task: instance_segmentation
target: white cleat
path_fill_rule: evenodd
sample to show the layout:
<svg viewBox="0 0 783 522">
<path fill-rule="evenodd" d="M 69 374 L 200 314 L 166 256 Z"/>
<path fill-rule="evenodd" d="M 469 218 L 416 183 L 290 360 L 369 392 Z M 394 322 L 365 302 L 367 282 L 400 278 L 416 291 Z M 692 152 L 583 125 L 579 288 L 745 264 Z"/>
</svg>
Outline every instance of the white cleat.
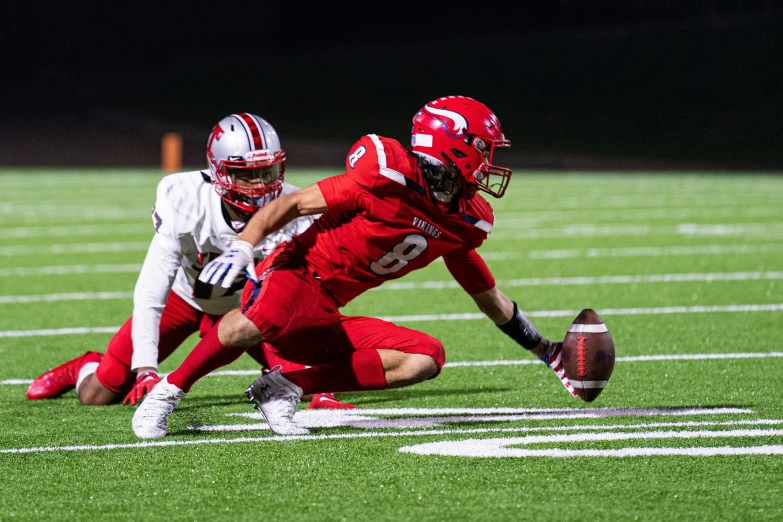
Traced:
<svg viewBox="0 0 783 522">
<path fill-rule="evenodd" d="M 272 432 L 281 435 L 305 435 L 311 433 L 308 429 L 298 426 L 292 421 L 304 391 L 283 376 L 278 366 L 270 372 L 256 379 L 247 389 L 245 393 L 255 408 L 261 411 L 268 423 Z"/>
<path fill-rule="evenodd" d="M 166 434 L 168 418 L 185 394 L 181 389 L 169 383 L 166 378 L 157 383 L 137 408 L 132 419 L 132 430 L 137 437 L 145 439 L 154 438 L 163 438 Z"/>
</svg>

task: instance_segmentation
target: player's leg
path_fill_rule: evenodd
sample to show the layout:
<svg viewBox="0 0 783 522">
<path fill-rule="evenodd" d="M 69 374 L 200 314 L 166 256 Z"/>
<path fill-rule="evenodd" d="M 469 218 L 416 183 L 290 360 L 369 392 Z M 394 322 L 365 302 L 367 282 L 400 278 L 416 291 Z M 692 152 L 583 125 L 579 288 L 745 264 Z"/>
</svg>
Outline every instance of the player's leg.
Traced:
<svg viewBox="0 0 783 522">
<path fill-rule="evenodd" d="M 313 340 L 296 339 L 283 345 L 275 345 L 286 358 L 290 351 L 296 351 L 310 360 L 318 361 L 320 351 L 326 346 L 333 359 L 323 364 L 313 364 L 310 368 L 284 373 L 286 377 L 302 387 L 303 392 L 318 393 L 326 390 L 343 391 L 365 391 L 409 386 L 437 376 L 445 363 L 445 353 L 442 343 L 437 339 L 425 333 L 371 317 L 342 316 L 340 322 L 328 327 L 328 335 L 323 331 L 307 332 L 314 335 Z"/>
<path fill-rule="evenodd" d="M 26 393 L 29 400 L 37 400 L 57 398 L 76 387 L 86 375 L 94 372 L 103 356 L 101 352 L 87 351 L 87 352 L 58 366 L 47 371 L 36 378 L 29 386 Z M 86 370 L 87 374 L 81 371 Z"/>
<path fill-rule="evenodd" d="M 292 362 L 283 358 L 267 343 L 261 343 L 261 345 L 253 347 L 260 352 L 255 356 L 257 361 L 261 360 L 265 363 L 261 365 L 267 370 L 263 373 L 268 373 L 269 369 L 279 366 L 284 374 L 293 371 L 307 368 L 307 365 Z M 302 395 L 301 401 L 309 403 L 307 409 L 356 409 L 355 405 L 349 403 L 343 402 L 331 392 L 324 392 L 320 393 Z M 250 350 L 248 350 L 247 354 L 252 355 Z"/>
<path fill-rule="evenodd" d="M 325 317 L 332 317 L 338 308 L 332 303 L 327 303 L 331 308 L 327 311 L 321 310 L 324 298 L 320 291 L 320 282 L 296 269 L 289 269 L 275 265 L 274 256 L 265 259 L 256 271 L 263 274 L 257 283 L 248 282 L 243 292 L 242 309 L 233 310 L 220 319 L 216 328 L 212 328 L 194 348 L 179 367 L 167 376 L 166 381 L 187 393 L 198 380 L 209 373 L 234 361 L 250 347 L 263 341 L 268 342 L 284 334 L 294 325 L 298 327 L 319 323 Z"/>
<path fill-rule="evenodd" d="M 136 410 L 132 419 L 132 428 L 135 435 L 140 438 L 159 438 L 165 436 L 169 417 L 183 397 L 198 380 L 212 371 L 228 364 L 239 358 L 246 348 L 260 342 L 258 332 L 253 323 L 246 319 L 236 309 L 221 318 L 197 344 L 179 367 L 156 384 Z M 238 340 L 243 344 L 237 329 L 250 329 L 244 339 L 248 345 L 239 346 L 232 344 Z M 220 331 L 226 327 L 230 333 L 221 339 Z"/>
<path fill-rule="evenodd" d="M 130 369 L 133 353 L 132 328 L 132 316 L 110 340 L 105 356 L 92 374 L 85 375 L 77 390 L 81 403 L 85 405 L 103 405 L 117 403 L 131 390 L 135 382 L 136 373 Z M 175 293 L 171 292 L 162 313 L 159 332 L 158 361 L 163 361 L 191 335 L 197 331 L 202 313 L 194 309 Z"/>
<path fill-rule="evenodd" d="M 165 436 L 168 417 L 181 399 L 201 377 L 236 360 L 247 348 L 261 342 L 273 341 L 279 337 L 290 333 L 291 329 L 310 328 L 339 320 L 339 312 L 336 304 L 321 293 L 320 282 L 297 267 L 288 268 L 275 262 L 275 256 L 270 256 L 256 269 L 261 275 L 257 283 L 248 282 L 243 293 L 241 310 L 234 310 L 225 315 L 194 348 L 180 366 L 159 383 L 135 412 L 132 423 L 134 433 L 140 438 L 155 438 Z M 296 406 L 301 398 L 300 393 L 296 399 Z"/>
<path fill-rule="evenodd" d="M 293 333 L 272 346 L 286 358 L 312 362 L 312 367 L 292 371 L 284 374 L 279 368 L 255 380 L 248 388 L 246 393 L 255 406 L 262 411 L 273 432 L 281 434 L 308 434 L 306 429 L 296 425 L 293 420 L 299 398 L 306 393 L 320 393 L 328 390 L 345 391 L 377 390 L 410 385 L 437 376 L 446 360 L 442 343 L 429 335 L 374 318 L 340 316 L 338 321 Z"/>
<path fill-rule="evenodd" d="M 114 403 L 122 398 L 122 387 L 127 383 L 128 390 L 132 385 L 134 377 L 130 369 L 130 357 L 132 353 L 131 328 L 132 317 L 125 322 L 111 339 L 108 344 L 106 352 L 100 363 L 91 368 L 87 365 L 80 373 L 80 378 L 77 388 L 77 394 L 82 405 L 106 405 Z M 108 384 L 104 384 L 96 376 L 97 372 L 102 372 L 102 380 Z"/>
</svg>

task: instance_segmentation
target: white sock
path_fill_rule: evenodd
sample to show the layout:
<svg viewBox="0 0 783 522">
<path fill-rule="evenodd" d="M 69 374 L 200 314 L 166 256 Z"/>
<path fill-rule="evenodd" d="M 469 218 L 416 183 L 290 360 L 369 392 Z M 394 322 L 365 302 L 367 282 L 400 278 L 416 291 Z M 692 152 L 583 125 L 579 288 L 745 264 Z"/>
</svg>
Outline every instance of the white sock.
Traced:
<svg viewBox="0 0 783 522">
<path fill-rule="evenodd" d="M 84 379 L 88 376 L 95 373 L 99 364 L 98 362 L 90 362 L 83 365 L 79 371 L 76 384 L 77 395 L 80 386 Z"/>
</svg>

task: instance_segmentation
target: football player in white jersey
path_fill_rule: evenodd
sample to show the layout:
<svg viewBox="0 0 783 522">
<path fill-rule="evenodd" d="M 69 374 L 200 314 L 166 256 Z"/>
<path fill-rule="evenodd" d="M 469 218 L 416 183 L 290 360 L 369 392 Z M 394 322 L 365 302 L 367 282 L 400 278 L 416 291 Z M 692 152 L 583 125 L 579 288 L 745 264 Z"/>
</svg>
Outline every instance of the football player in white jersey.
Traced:
<svg viewBox="0 0 783 522">
<path fill-rule="evenodd" d="M 198 278 L 200 272 L 209 261 L 219 256 L 235 239 L 255 212 L 277 196 L 299 190 L 284 181 L 286 157 L 275 129 L 265 120 L 253 114 L 237 113 L 223 118 L 213 129 L 207 142 L 207 160 L 210 172 L 194 171 L 166 175 L 159 183 L 152 218 L 156 233 L 152 240 L 135 287 L 133 313 L 109 342 L 105 353 L 90 351 L 39 376 L 27 389 L 29 400 L 56 398 L 75 387 L 82 405 L 102 405 L 120 402 L 136 405 L 159 380 L 158 364 L 164 360 L 190 336 L 198 331 L 202 338 L 227 312 L 238 307 L 245 279 L 241 278 L 229 289 L 203 284 Z M 306 230 L 317 216 L 305 216 L 295 220 L 279 231 L 267 237 L 255 250 L 257 260 L 263 259 L 279 244 Z M 266 371 L 278 365 L 289 370 L 300 369 L 305 366 L 285 361 L 257 344 L 247 351 Z M 341 402 L 331 393 L 311 395 L 309 408 L 352 409 L 353 405 Z"/>
</svg>

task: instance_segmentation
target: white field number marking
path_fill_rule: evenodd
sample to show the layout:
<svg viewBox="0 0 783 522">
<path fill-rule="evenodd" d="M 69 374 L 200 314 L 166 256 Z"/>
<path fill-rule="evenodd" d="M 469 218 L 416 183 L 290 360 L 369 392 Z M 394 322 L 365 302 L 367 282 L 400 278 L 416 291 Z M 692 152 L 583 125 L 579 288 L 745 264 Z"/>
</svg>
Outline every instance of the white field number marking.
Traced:
<svg viewBox="0 0 783 522">
<path fill-rule="evenodd" d="M 338 410 L 300 410 L 295 414 L 294 421 L 302 426 L 310 428 L 327 428 L 350 427 L 360 429 L 408 429 L 412 428 L 429 429 L 457 424 L 524 421 L 531 422 L 564 419 L 594 419 L 630 416 L 637 417 L 671 417 L 751 414 L 754 410 L 746 409 L 721 407 L 717 408 L 688 408 L 670 409 L 648 408 L 570 408 L 550 409 L 528 408 L 437 408 L 433 409 L 415 408 Z M 269 430 L 262 414 L 258 412 L 228 414 L 228 416 L 245 418 L 260 421 L 253 424 L 231 424 L 193 427 L 194 430 L 216 432 Z M 571 426 L 527 428 L 522 431 L 553 430 L 577 430 L 586 428 L 576 425 Z M 667 425 L 695 426 L 703 424 L 686 422 Z M 613 429 L 593 426 L 588 429 Z M 736 421 L 728 421 L 733 425 Z"/>
<path fill-rule="evenodd" d="M 628 424 L 617 424 L 542 426 L 528 426 L 505 428 L 436 429 L 420 429 L 401 431 L 365 431 L 361 432 L 288 436 L 272 436 L 223 438 L 207 438 L 153 441 L 101 445 L 47 446 L 0 449 L 0 454 L 12 454 L 55 452 L 69 452 L 157 448 L 173 446 L 197 446 L 213 444 L 260 443 L 285 443 L 302 440 L 313 441 L 327 441 L 349 439 L 450 436 L 458 435 L 503 434 L 541 432 L 562 432 L 632 430 L 649 430 L 659 428 L 703 428 L 711 426 L 721 427 L 776 426 L 783 425 L 783 419 L 746 419 L 746 420 L 661 422 Z M 714 433 L 731 433 L 737 436 L 762 436 L 783 431 L 774 429 L 764 429 L 758 430 L 738 429 L 730 432 L 706 431 L 687 431 L 675 433 L 704 433 L 704 437 Z M 760 446 L 747 448 L 730 448 L 738 451 L 731 454 L 778 454 L 783 452 L 783 446 Z M 307 418 L 324 417 L 329 411 L 306 411 L 297 412 L 297 423 Z M 703 414 L 731 414 L 734 408 L 702 409 Z M 643 435 L 635 438 L 656 438 L 650 435 L 668 432 L 652 431 L 633 432 L 620 435 Z M 336 415 L 351 416 L 350 411 L 334 411 Z M 403 410 L 376 410 L 399 415 Z M 596 433 L 584 433 L 589 437 L 595 437 Z M 362 415 L 369 410 L 365 410 L 353 415 Z M 479 439 L 482 443 L 494 439 Z M 417 410 L 422 414 L 428 410 Z M 429 410 L 431 415 L 437 410 Z M 624 408 L 627 412 L 633 408 Z M 711 448 L 704 448 L 708 453 Z M 498 439 L 505 441 L 513 439 Z"/>
<path fill-rule="evenodd" d="M 512 446 L 538 444 L 577 443 L 581 442 L 643 440 L 661 439 L 665 440 L 680 439 L 684 440 L 755 437 L 780 437 L 783 433 L 782 429 L 738 429 L 719 431 L 708 430 L 690 431 L 661 431 L 622 433 L 595 432 L 587 433 L 525 436 L 521 437 L 484 439 L 470 439 L 459 441 L 442 441 L 401 447 L 399 451 L 421 455 L 456 456 L 469 457 L 514 457 L 518 458 L 531 457 L 627 457 L 668 455 L 691 456 L 743 455 L 783 455 L 783 445 L 703 447 L 690 446 L 684 447 L 627 447 L 615 449 L 565 449 L 559 448 L 533 449 L 517 448 Z"/>
</svg>

